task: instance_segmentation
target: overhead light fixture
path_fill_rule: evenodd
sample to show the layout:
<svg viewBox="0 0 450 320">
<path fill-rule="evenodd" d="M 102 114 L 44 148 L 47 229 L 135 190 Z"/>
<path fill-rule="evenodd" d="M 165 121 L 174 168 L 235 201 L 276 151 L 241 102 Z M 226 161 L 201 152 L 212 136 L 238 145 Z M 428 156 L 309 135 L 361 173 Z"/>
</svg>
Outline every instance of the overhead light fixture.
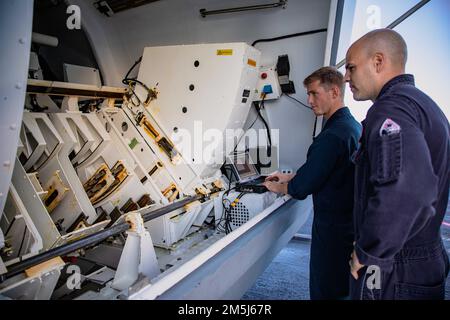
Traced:
<svg viewBox="0 0 450 320">
<path fill-rule="evenodd" d="M 285 8 L 287 4 L 287 0 L 281 0 L 275 3 L 273 3 L 263 4 L 250 6 L 238 7 L 230 8 L 226 9 L 212 10 L 201 9 L 199 10 L 202 17 L 207 17 L 205 16 L 211 15 L 227 13 L 246 11 L 258 10 L 263 9 L 268 9 L 282 7 L 283 9 Z"/>
</svg>

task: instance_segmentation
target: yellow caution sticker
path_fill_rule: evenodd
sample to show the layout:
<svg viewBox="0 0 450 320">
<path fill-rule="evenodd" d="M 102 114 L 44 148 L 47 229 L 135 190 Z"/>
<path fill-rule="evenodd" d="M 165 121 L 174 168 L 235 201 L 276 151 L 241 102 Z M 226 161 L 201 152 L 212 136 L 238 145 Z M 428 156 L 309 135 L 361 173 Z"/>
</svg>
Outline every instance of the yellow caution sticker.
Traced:
<svg viewBox="0 0 450 320">
<path fill-rule="evenodd" d="M 256 67 L 256 61 L 251 59 L 248 59 L 247 63 L 249 64 L 247 65 L 250 65 L 254 67 Z"/>
<path fill-rule="evenodd" d="M 217 55 L 222 56 L 229 55 L 233 55 L 233 49 L 218 49 L 217 51 Z"/>
</svg>

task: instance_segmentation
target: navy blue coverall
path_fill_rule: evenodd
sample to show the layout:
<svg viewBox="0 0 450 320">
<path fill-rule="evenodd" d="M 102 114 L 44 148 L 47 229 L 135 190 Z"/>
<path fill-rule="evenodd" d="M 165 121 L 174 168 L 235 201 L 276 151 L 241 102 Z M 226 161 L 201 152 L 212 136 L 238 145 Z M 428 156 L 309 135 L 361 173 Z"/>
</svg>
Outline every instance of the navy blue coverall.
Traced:
<svg viewBox="0 0 450 320">
<path fill-rule="evenodd" d="M 356 165 L 354 218 L 355 216 L 355 250 L 360 263 L 366 266 L 358 272 L 359 280 L 351 279 L 351 295 L 353 299 L 443 299 L 445 294 L 445 280 L 449 270 L 449 261 L 441 240 L 440 229 L 446 210 L 449 192 L 450 157 L 449 124 L 444 114 L 432 99 L 415 87 L 413 75 L 399 75 L 385 84 L 363 123 L 363 133 L 360 146 L 354 158 Z"/>
<path fill-rule="evenodd" d="M 298 170 L 295 176 L 288 184 L 288 193 L 295 198 L 302 200 L 312 193 L 314 208 L 310 262 L 310 296 L 311 300 L 332 299 L 341 299 L 349 295 L 349 280 L 350 270 L 348 262 L 353 246 L 354 235 L 353 216 L 354 165 L 351 160 L 352 155 L 358 146 L 358 141 L 361 134 L 361 126 L 353 117 L 347 107 L 340 108 L 329 118 L 320 134 L 315 138 L 308 151 L 306 163 Z"/>
</svg>

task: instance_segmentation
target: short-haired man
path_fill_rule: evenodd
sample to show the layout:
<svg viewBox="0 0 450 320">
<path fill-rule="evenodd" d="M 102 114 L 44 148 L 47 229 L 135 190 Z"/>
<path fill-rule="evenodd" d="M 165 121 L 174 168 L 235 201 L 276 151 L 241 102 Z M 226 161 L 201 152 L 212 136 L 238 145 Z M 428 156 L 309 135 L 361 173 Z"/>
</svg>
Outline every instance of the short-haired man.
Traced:
<svg viewBox="0 0 450 320">
<path fill-rule="evenodd" d="M 314 140 L 308 151 L 306 163 L 298 169 L 296 175 L 289 175 L 277 173 L 267 178 L 265 185 L 270 191 L 287 194 L 297 199 L 305 199 L 308 195 L 313 194 L 314 214 L 312 233 L 310 268 L 310 298 L 314 300 L 331 299 L 345 299 L 349 293 L 349 283 L 350 269 L 348 263 L 348 256 L 352 250 L 354 237 L 352 212 L 353 206 L 354 167 L 350 157 L 357 148 L 358 142 L 361 132 L 361 126 L 350 113 L 348 108 L 344 107 L 343 96 L 345 84 L 343 75 L 333 67 L 323 67 L 310 75 L 304 81 L 308 96 L 308 102 L 317 116 L 324 116 L 327 121 L 321 132 Z"/>
<path fill-rule="evenodd" d="M 363 134 L 360 147 L 356 155 L 355 206 L 355 246 L 350 263 L 352 267 L 352 299 L 443 299 L 445 294 L 445 281 L 449 268 L 449 261 L 441 240 L 440 227 L 446 211 L 449 193 L 450 169 L 450 126 L 444 114 L 432 99 L 414 86 L 414 76 L 404 73 L 407 56 L 407 47 L 405 41 L 397 32 L 387 29 L 380 29 L 369 32 L 349 47 L 346 58 L 346 79 L 349 83 L 355 100 L 371 100 L 373 104 L 363 122 Z"/>
</svg>

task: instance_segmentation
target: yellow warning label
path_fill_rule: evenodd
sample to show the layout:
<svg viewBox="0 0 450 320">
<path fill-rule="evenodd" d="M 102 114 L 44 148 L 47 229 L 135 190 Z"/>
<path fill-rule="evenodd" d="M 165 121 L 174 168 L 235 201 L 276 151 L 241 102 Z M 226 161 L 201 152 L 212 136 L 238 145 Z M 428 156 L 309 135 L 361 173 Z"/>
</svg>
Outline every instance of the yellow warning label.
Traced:
<svg viewBox="0 0 450 320">
<path fill-rule="evenodd" d="M 217 55 L 233 55 L 233 50 L 231 49 L 218 49 L 217 51 Z"/>
<path fill-rule="evenodd" d="M 249 58 L 247 63 L 250 65 L 254 67 L 256 67 L 256 61 L 251 59 L 250 60 Z"/>
</svg>

